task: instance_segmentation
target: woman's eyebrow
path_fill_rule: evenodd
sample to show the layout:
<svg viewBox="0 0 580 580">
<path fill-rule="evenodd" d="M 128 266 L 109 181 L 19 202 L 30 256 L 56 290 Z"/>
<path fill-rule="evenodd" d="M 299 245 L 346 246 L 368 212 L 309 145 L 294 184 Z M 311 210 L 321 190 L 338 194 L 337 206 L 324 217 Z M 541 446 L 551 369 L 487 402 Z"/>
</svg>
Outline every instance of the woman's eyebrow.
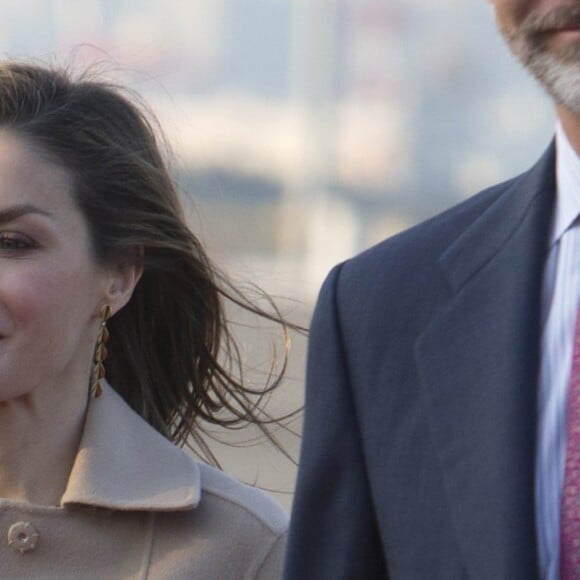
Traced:
<svg viewBox="0 0 580 580">
<path fill-rule="evenodd" d="M 0 211 L 0 223 L 7 223 L 27 214 L 36 214 L 48 217 L 52 217 L 52 214 L 33 205 L 29 204 L 20 204 L 1 210 Z"/>
</svg>

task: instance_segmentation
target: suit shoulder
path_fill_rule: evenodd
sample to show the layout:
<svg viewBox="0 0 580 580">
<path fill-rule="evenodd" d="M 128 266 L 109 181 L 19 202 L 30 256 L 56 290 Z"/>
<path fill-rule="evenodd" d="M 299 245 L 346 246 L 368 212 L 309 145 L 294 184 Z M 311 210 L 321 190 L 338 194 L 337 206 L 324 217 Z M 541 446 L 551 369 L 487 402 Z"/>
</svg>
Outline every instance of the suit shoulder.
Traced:
<svg viewBox="0 0 580 580">
<path fill-rule="evenodd" d="M 390 316 L 400 309 L 409 308 L 416 309 L 418 303 L 425 304 L 444 294 L 447 284 L 439 264 L 440 256 L 450 245 L 503 195 L 509 191 L 512 186 L 519 178 L 514 178 L 485 190 L 439 214 L 388 239 L 337 266 L 327 279 L 321 292 L 322 302 L 333 301 L 344 315 L 352 314 L 353 320 L 363 321 L 383 311 Z"/>
<path fill-rule="evenodd" d="M 394 258 L 398 256 L 405 258 L 409 252 L 413 254 L 426 252 L 430 255 L 434 253 L 438 254 L 446 247 L 466 228 L 491 206 L 499 197 L 511 188 L 518 178 L 514 178 L 488 188 L 426 220 L 377 244 L 346 262 L 349 268 L 364 267 L 376 260 L 383 261 L 385 257 Z"/>
</svg>

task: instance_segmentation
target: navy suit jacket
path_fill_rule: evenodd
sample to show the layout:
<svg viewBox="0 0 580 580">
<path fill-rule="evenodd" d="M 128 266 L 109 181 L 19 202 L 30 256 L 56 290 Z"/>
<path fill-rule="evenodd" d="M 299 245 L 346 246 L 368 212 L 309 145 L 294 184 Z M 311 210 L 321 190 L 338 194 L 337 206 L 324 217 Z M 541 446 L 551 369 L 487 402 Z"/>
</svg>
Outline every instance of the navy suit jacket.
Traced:
<svg viewBox="0 0 580 580">
<path fill-rule="evenodd" d="M 335 268 L 325 282 L 313 317 L 309 353 L 304 434 L 285 574 L 286 580 L 371 580 L 379 577 L 394 580 L 529 580 L 538 578 L 534 493 L 537 381 L 539 358 L 541 286 L 555 192 L 555 149 L 553 144 L 538 163 L 524 175 L 484 191 L 439 216 L 394 237 Z"/>
</svg>

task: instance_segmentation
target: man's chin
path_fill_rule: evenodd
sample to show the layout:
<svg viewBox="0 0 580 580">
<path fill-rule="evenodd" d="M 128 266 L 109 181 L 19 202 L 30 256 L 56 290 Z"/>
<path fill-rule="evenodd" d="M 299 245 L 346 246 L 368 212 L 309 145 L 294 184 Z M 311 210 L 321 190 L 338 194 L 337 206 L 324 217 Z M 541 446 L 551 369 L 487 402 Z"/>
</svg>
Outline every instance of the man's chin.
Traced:
<svg viewBox="0 0 580 580">
<path fill-rule="evenodd" d="M 580 58 L 574 59 L 561 59 L 547 53 L 535 55 L 528 60 L 526 67 L 530 71 L 556 102 L 562 105 L 580 117 Z"/>
<path fill-rule="evenodd" d="M 508 45 L 516 57 L 546 90 L 555 102 L 562 105 L 580 117 L 580 45 L 571 46 L 565 51 L 553 51 L 544 46 L 521 38 L 510 38 L 505 35 Z"/>
</svg>

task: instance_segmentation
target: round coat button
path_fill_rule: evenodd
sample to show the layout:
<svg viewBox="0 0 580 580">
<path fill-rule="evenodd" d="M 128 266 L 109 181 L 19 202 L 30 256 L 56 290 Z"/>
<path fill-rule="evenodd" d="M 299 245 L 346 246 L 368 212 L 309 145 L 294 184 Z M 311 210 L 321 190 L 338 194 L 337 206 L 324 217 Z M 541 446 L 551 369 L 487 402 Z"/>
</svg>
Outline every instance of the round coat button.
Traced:
<svg viewBox="0 0 580 580">
<path fill-rule="evenodd" d="M 35 528 L 28 522 L 17 522 L 9 528 L 7 536 L 9 546 L 16 551 L 23 553 L 33 550 L 37 546 L 39 535 Z"/>
</svg>

